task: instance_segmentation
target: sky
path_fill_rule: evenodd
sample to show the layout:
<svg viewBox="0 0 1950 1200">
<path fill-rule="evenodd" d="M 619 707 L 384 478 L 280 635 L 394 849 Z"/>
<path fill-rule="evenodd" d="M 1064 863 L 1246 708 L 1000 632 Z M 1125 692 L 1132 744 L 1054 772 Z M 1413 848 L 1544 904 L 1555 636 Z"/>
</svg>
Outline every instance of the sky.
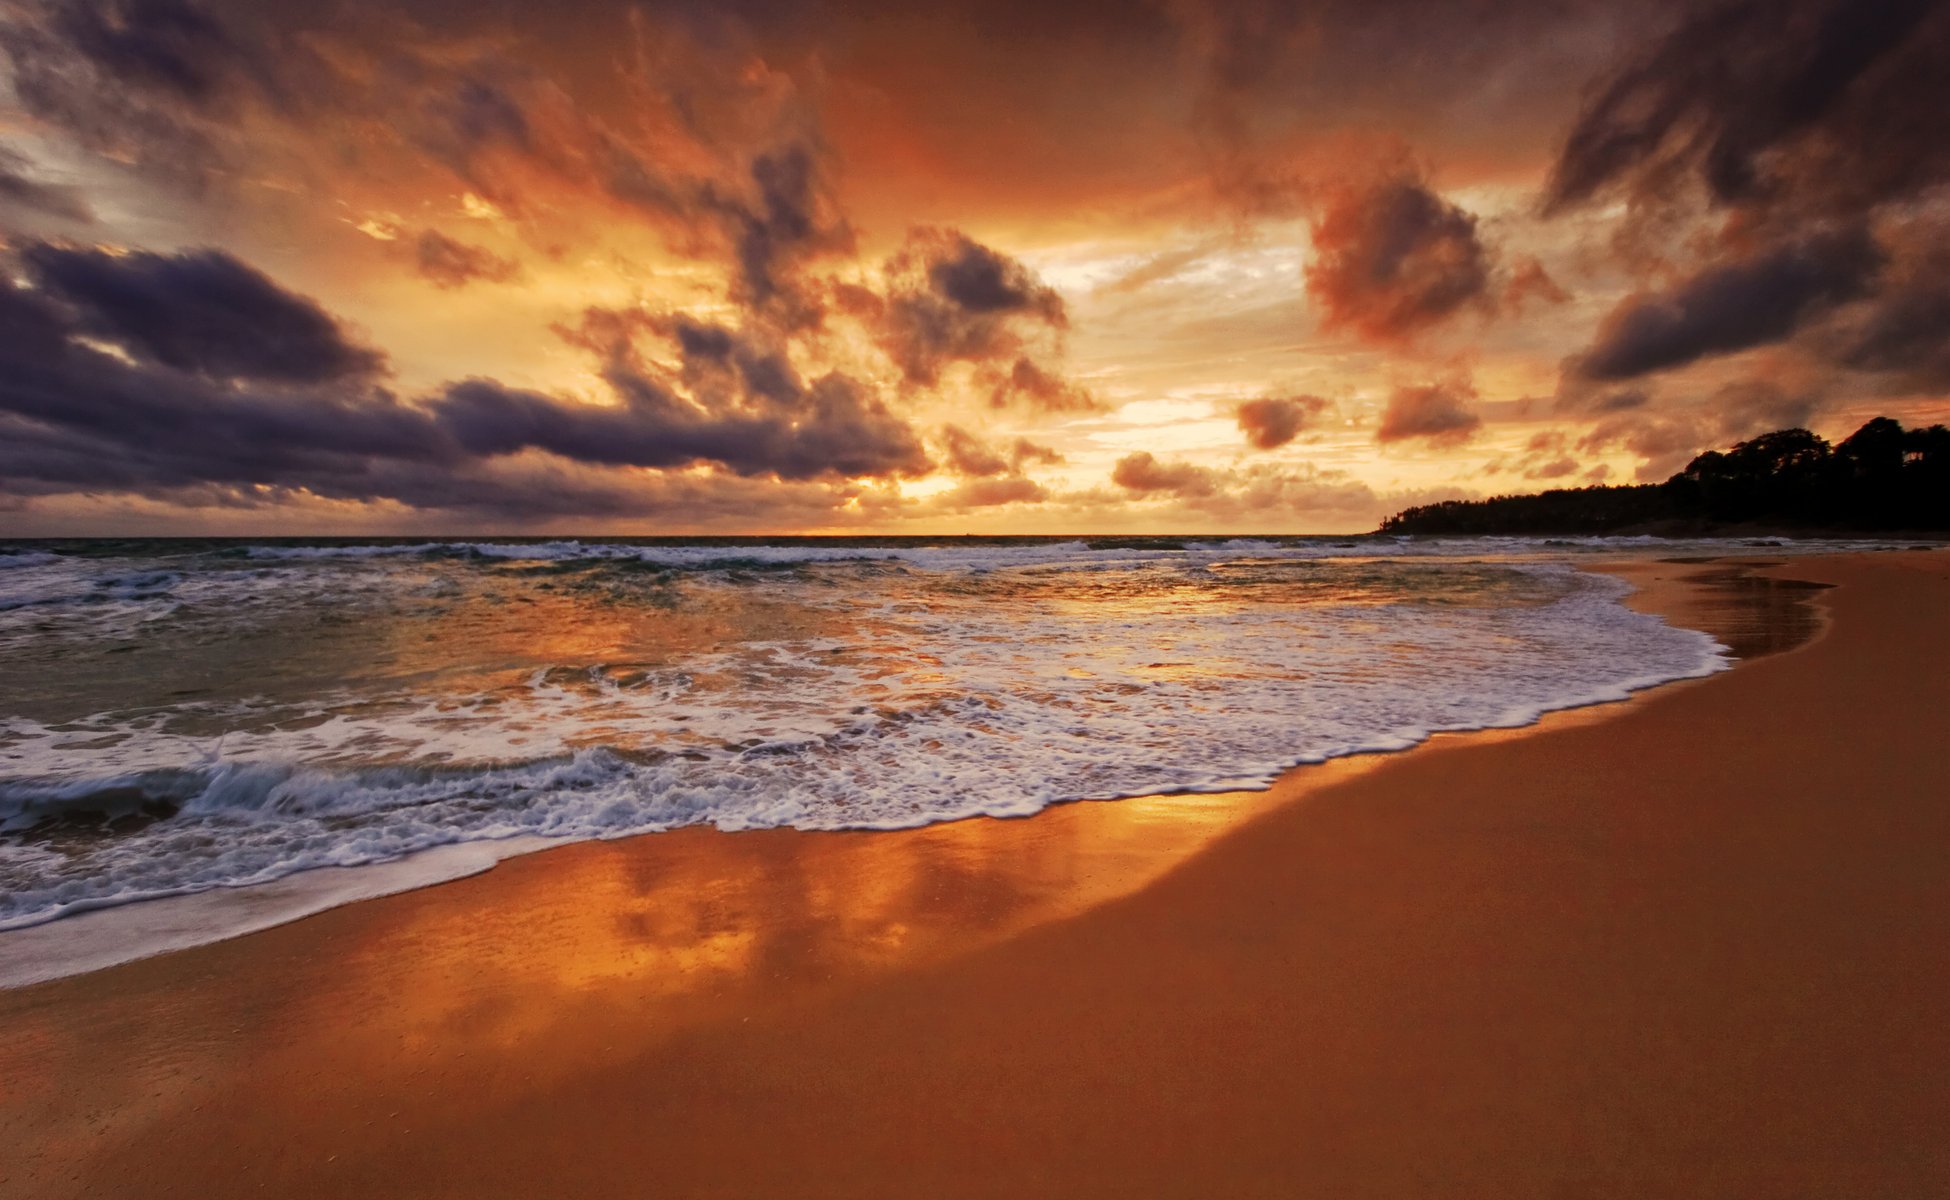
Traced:
<svg viewBox="0 0 1950 1200">
<path fill-rule="evenodd" d="M 1928 425 L 1950 411 L 1950 0 L 1456 0 L 903 2 L 351 0 L 0 0 L 0 534 L 114 534 L 1343 532 L 1430 500 L 1663 479 L 1703 450 L 1797 424 L 1837 439 L 1876 414 Z"/>
</svg>

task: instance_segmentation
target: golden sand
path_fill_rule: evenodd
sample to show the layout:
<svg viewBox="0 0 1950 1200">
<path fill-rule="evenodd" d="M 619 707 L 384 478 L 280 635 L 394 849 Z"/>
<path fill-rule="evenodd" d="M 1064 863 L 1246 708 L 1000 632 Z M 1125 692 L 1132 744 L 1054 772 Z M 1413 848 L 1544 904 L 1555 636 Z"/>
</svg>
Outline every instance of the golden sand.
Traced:
<svg viewBox="0 0 1950 1200">
<path fill-rule="evenodd" d="M 1950 947 L 1950 555 L 1907 553 L 1791 562 L 1762 574 L 1841 585 L 1818 595 L 1831 627 L 1805 648 L 1514 733 L 1444 737 L 1414 751 L 1294 771 L 1270 793 L 1067 805 L 1021 821 L 967 821 L 899 834 L 688 831 L 546 851 L 448 885 L 356 905 L 248 937 L 0 995 L 0 1196 L 1155 1196 L 1837 1197 L 1950 1195 L 1950 1023 L 1943 1020 Z M 1641 603 L 1760 650 L 1808 636 L 1805 592 L 1718 578 L 1718 587 L 1676 586 L 1721 567 L 1636 563 Z"/>
</svg>

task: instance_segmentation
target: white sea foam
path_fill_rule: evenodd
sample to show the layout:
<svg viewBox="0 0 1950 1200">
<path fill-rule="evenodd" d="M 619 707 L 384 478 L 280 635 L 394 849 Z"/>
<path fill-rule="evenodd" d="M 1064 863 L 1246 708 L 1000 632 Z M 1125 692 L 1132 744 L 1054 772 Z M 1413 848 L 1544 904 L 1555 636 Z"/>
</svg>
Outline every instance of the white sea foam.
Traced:
<svg viewBox="0 0 1950 1200">
<path fill-rule="evenodd" d="M 1365 538 L 839 545 L 444 542 L 234 547 L 126 557 L 29 552 L 0 577 L 0 691 L 19 685 L 0 707 L 0 931 L 0 985 L 244 931 L 359 896 L 478 868 L 520 848 L 688 826 L 893 829 L 977 815 L 1017 816 L 1066 800 L 1261 786 L 1292 764 L 1412 745 L 1438 731 L 1528 724 L 1545 711 L 1621 698 L 1637 688 L 1723 669 L 1726 654 L 1707 637 L 1623 607 L 1624 583 L 1571 569 L 1580 556 L 1645 550 L 1643 539 Z M 1667 554 L 1782 553 L 1781 545 L 1658 542 Z"/>
<path fill-rule="evenodd" d="M 1287 766 L 1361 751 L 1403 749 L 1438 731 L 1524 724 L 1553 709 L 1622 698 L 1634 689 L 1721 669 L 1724 654 L 1707 638 L 1620 606 L 1623 583 L 1544 564 L 1507 570 L 1554 599 L 1481 605 L 1363 600 L 1301 607 L 1254 604 L 1207 593 L 1077 607 L 1067 591 L 999 606 L 990 595 L 883 598 L 847 635 L 750 642 L 688 657 L 680 667 L 618 672 L 601 663 L 532 672 L 513 690 L 474 698 L 340 695 L 300 712 L 249 697 L 50 722 L 19 716 L 0 721 L 0 825 L 21 829 L 76 810 L 170 813 L 138 830 L 64 846 L 22 837 L 0 841 L 0 929 L 15 929 L 132 901 L 268 882 L 312 869 L 389 862 L 442 845 L 523 837 L 590 840 L 703 823 L 730 830 L 770 827 L 892 829 L 978 815 L 1023 816 L 1060 801 L 1264 785 Z M 877 598 L 857 591 L 798 595 L 801 604 L 846 607 Z M 1263 548 L 1231 542 L 1209 566 L 1222 575 Z M 1040 547 L 1019 570 L 1091 553 L 1076 545 Z M 1431 579 L 1427 568 L 1392 568 L 1404 595 Z"/>
<path fill-rule="evenodd" d="M 1655 546 L 1680 554 L 1800 553 L 1881 548 L 1885 543 L 1868 541 L 1720 540 L 1676 540 L 1648 536 L 1568 536 L 1545 539 L 1496 536 L 1457 538 L 1364 535 L 1338 539 L 1111 539 L 1052 542 L 901 545 L 755 545 L 733 544 L 673 545 L 563 541 L 533 543 L 456 541 L 355 545 L 251 546 L 241 550 L 247 558 L 263 561 L 317 561 L 445 557 L 501 562 L 626 561 L 681 570 L 746 565 L 784 566 L 849 561 L 903 562 L 934 570 L 993 570 L 1033 565 L 1085 567 L 1225 555 L 1260 555 L 1290 559 L 1393 558 L 1457 559 L 1479 557 L 1628 553 Z"/>
</svg>

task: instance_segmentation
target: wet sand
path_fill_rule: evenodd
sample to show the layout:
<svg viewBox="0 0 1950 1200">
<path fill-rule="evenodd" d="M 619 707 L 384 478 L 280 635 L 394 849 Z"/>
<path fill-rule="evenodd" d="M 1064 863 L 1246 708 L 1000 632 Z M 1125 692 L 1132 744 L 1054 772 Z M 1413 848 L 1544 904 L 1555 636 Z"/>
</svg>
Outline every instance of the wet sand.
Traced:
<svg viewBox="0 0 1950 1200">
<path fill-rule="evenodd" d="M 1811 597 L 1830 619 L 1810 644 L 1621 704 L 1553 716 L 1531 731 L 1439 738 L 1415 751 L 1294 771 L 1272 793 L 1069 805 L 1023 821 L 971 821 L 895 835 L 689 831 L 546 851 L 448 885 L 353 905 L 274 930 L 0 996 L 0 1196 L 1728 1196 L 1950 1195 L 1950 870 L 1950 622 L 1950 554 L 1797 560 L 1757 576 L 1840 584 L 1820 593 L 1703 564 L 1631 564 L 1641 603 L 1756 654 L 1816 633 Z"/>
</svg>

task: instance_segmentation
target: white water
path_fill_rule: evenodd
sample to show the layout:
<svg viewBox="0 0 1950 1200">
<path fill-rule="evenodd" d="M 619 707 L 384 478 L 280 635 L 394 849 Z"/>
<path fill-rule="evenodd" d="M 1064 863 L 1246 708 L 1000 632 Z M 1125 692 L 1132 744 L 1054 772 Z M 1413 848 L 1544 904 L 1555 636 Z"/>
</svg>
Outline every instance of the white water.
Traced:
<svg viewBox="0 0 1950 1200">
<path fill-rule="evenodd" d="M 1623 698 L 1633 690 L 1725 668 L 1721 646 L 1619 604 L 1626 585 L 1551 561 L 1480 563 L 1426 553 L 1337 563 L 1348 547 L 1247 542 L 1095 551 L 1075 542 L 965 548 L 475 545 L 262 547 L 210 564 L 17 563 L 10 573 L 46 593 L 57 571 L 88 601 L 11 633 L 39 648 L 94 633 L 144 648 L 212 645 L 205 616 L 243 639 L 261 624 L 282 647 L 294 622 L 320 611 L 372 614 L 329 636 L 385 644 L 384 669 L 307 675 L 285 660 L 244 655 L 192 700 L 86 705 L 88 712 L 0 715 L 0 888 L 0 984 L 68 972 L 244 931 L 356 898 L 474 871 L 517 849 L 688 826 L 895 829 L 979 815 L 1023 816 L 1062 801 L 1259 787 L 1290 766 L 1358 752 L 1407 748 L 1438 731 L 1524 725 L 1547 711 Z M 623 635 L 522 661 L 490 655 L 455 676 L 446 642 L 415 659 L 392 649 L 459 629 L 463 649 L 503 636 L 521 644 L 627 618 Z M 154 819 L 47 837 L 79 815 L 145 813 Z M 506 563 L 568 563 L 570 576 L 503 575 Z M 613 575 L 610 559 L 679 570 L 677 591 L 664 573 Z M 129 902 L 215 893 L 190 911 Z"/>
</svg>

